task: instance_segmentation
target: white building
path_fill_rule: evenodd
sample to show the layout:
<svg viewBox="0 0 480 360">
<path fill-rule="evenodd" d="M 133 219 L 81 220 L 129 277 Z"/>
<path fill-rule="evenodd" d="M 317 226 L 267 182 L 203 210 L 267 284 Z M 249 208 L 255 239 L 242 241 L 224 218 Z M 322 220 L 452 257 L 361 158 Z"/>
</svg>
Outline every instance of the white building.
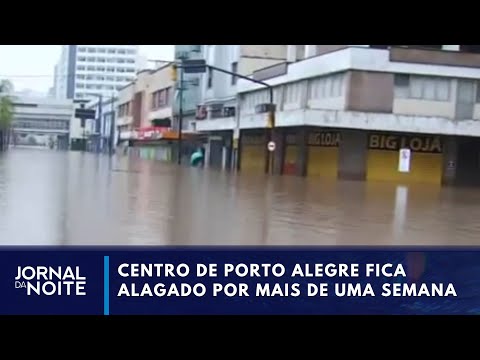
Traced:
<svg viewBox="0 0 480 360">
<path fill-rule="evenodd" d="M 68 149 L 70 122 L 74 113 L 74 105 L 72 100 L 59 100 L 46 97 L 32 96 L 26 96 L 21 93 L 14 93 L 14 116 L 12 124 L 12 128 L 13 136 L 12 143 L 18 145 L 26 145 L 49 146 L 49 142 L 58 149 L 64 150 Z"/>
<path fill-rule="evenodd" d="M 239 78 L 214 70 L 203 74 L 201 81 L 201 102 L 197 115 L 196 130 L 210 133 L 211 137 L 207 146 L 207 163 L 214 167 L 229 167 L 231 158 L 233 131 L 236 125 L 238 82 Z M 258 70 L 279 64 L 285 64 L 287 56 L 287 45 L 204 45 L 202 53 L 208 65 L 246 76 L 251 74 Z"/>
<path fill-rule="evenodd" d="M 480 47 L 475 45 L 331 45 L 290 45 L 288 53 L 289 66 L 277 69 L 274 77 L 257 72 L 254 77 L 274 87 L 274 101 L 277 107 L 275 135 L 276 149 L 274 154 L 277 173 L 318 176 L 375 181 L 392 181 L 401 183 L 420 182 L 435 184 L 480 184 L 480 86 L 478 82 L 480 75 Z M 238 80 L 239 104 L 238 122 L 232 128 L 240 133 L 240 170 L 264 172 L 268 137 L 266 114 L 256 114 L 256 105 L 268 103 L 268 92 L 265 87 L 245 80 Z M 408 148 L 412 152 L 409 172 L 398 171 L 399 148 Z M 232 123 L 223 120 L 213 124 L 218 130 L 231 128 Z"/>
<path fill-rule="evenodd" d="M 88 99 L 97 95 L 103 95 L 105 98 L 115 96 L 117 91 L 128 83 L 134 80 L 136 72 L 141 64 L 140 57 L 138 51 L 138 45 L 63 45 L 61 55 L 59 61 L 55 66 L 54 85 L 56 98 L 63 99 Z"/>
</svg>

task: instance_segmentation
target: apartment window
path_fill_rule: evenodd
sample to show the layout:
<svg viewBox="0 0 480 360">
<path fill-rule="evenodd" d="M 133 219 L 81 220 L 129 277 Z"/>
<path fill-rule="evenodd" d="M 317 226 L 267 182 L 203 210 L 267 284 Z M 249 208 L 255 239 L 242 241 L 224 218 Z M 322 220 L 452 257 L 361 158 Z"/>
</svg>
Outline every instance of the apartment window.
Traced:
<svg viewBox="0 0 480 360">
<path fill-rule="evenodd" d="M 125 63 L 125 59 L 122 59 L 120 58 L 116 60 L 118 61 L 116 62 L 121 63 Z"/>
<path fill-rule="evenodd" d="M 114 63 L 115 61 L 115 59 L 113 58 L 107 58 L 106 61 L 108 63 Z"/>
<path fill-rule="evenodd" d="M 82 62 L 86 61 L 86 57 L 85 57 L 81 56 L 83 57 L 78 57 L 78 61 L 81 62 Z"/>
<path fill-rule="evenodd" d="M 85 66 L 77 66 L 77 70 L 82 71 L 86 70 L 85 69 Z"/>
<path fill-rule="evenodd" d="M 127 59 L 126 62 L 131 64 L 135 63 L 135 60 L 133 59 Z"/>
<path fill-rule="evenodd" d="M 96 79 L 102 81 L 106 80 L 105 79 L 105 77 L 103 76 L 97 76 Z"/>
<path fill-rule="evenodd" d="M 402 74 L 396 74 L 394 82 L 395 84 L 395 97 L 400 98 L 405 98 L 435 101 L 450 101 L 450 89 L 451 79 L 429 76 L 413 76 Z"/>
<path fill-rule="evenodd" d="M 104 72 L 105 71 L 105 67 L 103 66 L 98 66 L 97 69 L 97 71 Z"/>
<path fill-rule="evenodd" d="M 125 69 L 123 68 L 117 68 L 117 72 L 121 73 L 125 72 Z"/>
<path fill-rule="evenodd" d="M 107 67 L 106 70 L 108 72 L 115 72 L 115 69 L 112 67 Z"/>
<path fill-rule="evenodd" d="M 126 70 L 125 68 L 125 71 L 130 73 L 135 72 L 135 69 L 131 68 L 127 68 Z"/>
<path fill-rule="evenodd" d="M 120 90 L 123 86 L 121 85 L 117 85 L 116 88 L 116 90 Z"/>
<path fill-rule="evenodd" d="M 85 52 L 86 50 L 86 48 L 84 47 L 79 47 L 78 50 L 80 52 Z"/>
<path fill-rule="evenodd" d="M 236 73 L 238 73 L 238 62 L 233 62 L 231 65 L 231 72 Z M 237 78 L 236 76 L 232 76 L 231 80 L 231 84 L 234 85 L 237 83 Z"/>
<path fill-rule="evenodd" d="M 126 50 L 122 49 L 118 49 L 117 53 L 120 54 L 126 54 Z"/>
<path fill-rule="evenodd" d="M 101 63 L 105 63 L 106 61 L 106 59 L 104 58 L 97 58 L 97 62 Z"/>
<path fill-rule="evenodd" d="M 168 106 L 171 96 L 171 88 L 166 88 L 154 92 L 152 95 L 151 102 L 151 106 L 152 110 L 153 110 Z"/>
<path fill-rule="evenodd" d="M 84 96 L 84 94 L 83 93 L 79 93 L 74 96 L 77 98 L 83 98 Z"/>
<path fill-rule="evenodd" d="M 95 67 L 93 66 L 88 66 L 87 69 L 89 71 L 94 71 L 95 69 Z"/>
<path fill-rule="evenodd" d="M 125 51 L 127 52 L 125 53 L 130 54 L 135 54 L 135 50 L 132 50 L 130 49 Z"/>
<path fill-rule="evenodd" d="M 338 97 L 342 96 L 343 92 L 344 84 L 344 74 L 340 73 L 342 74 L 337 74 L 314 79 L 309 82 L 309 99 L 322 99 L 327 98 Z M 302 84 L 297 82 L 297 89 L 293 90 L 294 89 L 289 90 L 291 85 L 287 85 L 286 94 L 287 100 L 286 98 L 287 104 L 289 99 L 295 100 L 292 102 L 296 102 L 300 101 L 300 93 Z M 290 94 L 294 92 L 291 96 Z"/>
<path fill-rule="evenodd" d="M 114 90 L 114 86 L 110 85 L 109 85 L 105 87 L 109 90 Z"/>
<path fill-rule="evenodd" d="M 95 57 L 88 57 L 87 60 L 89 62 L 95 62 Z"/>
<path fill-rule="evenodd" d="M 207 88 L 211 88 L 213 84 L 213 72 L 211 68 L 208 68 L 207 71 Z"/>
<path fill-rule="evenodd" d="M 83 83 L 76 83 L 76 88 L 85 88 L 85 84 Z"/>
<path fill-rule="evenodd" d="M 98 51 L 98 53 L 106 53 L 106 49 L 102 48 L 99 48 Z"/>
<path fill-rule="evenodd" d="M 76 78 L 79 79 L 85 79 L 85 75 L 76 75 Z"/>
<path fill-rule="evenodd" d="M 114 81 L 114 77 L 112 76 L 107 76 L 106 79 L 108 81 Z"/>
<path fill-rule="evenodd" d="M 115 54 L 116 53 L 116 49 L 108 49 L 107 53 L 108 52 L 110 54 Z"/>
<path fill-rule="evenodd" d="M 95 87 L 93 85 L 89 84 L 87 84 L 86 87 L 86 89 L 92 89 Z"/>
<path fill-rule="evenodd" d="M 97 85 L 94 87 L 98 90 L 101 90 L 103 88 L 102 85 Z"/>
<path fill-rule="evenodd" d="M 93 76 L 91 75 L 87 75 L 86 78 L 86 80 L 93 80 Z"/>
<path fill-rule="evenodd" d="M 88 52 L 91 53 L 95 53 L 96 51 L 96 49 L 94 48 L 88 48 Z"/>
</svg>

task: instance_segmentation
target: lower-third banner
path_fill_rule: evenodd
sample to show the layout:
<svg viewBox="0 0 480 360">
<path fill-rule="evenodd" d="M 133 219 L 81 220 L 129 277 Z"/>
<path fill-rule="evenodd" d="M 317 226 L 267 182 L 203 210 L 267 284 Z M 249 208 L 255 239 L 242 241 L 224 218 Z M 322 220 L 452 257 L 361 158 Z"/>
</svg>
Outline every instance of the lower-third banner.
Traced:
<svg viewBox="0 0 480 360">
<path fill-rule="evenodd" d="M 3 248 L 0 252 L 0 292 L 2 299 L 0 314 L 19 315 L 147 315 L 264 315 L 296 315 L 400 314 L 480 314 L 480 251 L 476 249 L 415 249 L 275 248 L 210 248 Z"/>
</svg>

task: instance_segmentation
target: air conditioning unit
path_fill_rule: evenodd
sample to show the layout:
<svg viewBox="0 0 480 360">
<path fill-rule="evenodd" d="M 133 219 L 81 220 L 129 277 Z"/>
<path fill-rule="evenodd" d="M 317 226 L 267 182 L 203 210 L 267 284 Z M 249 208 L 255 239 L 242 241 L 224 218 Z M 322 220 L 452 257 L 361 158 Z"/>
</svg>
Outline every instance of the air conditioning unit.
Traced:
<svg viewBox="0 0 480 360">
<path fill-rule="evenodd" d="M 201 52 L 201 49 L 202 45 L 192 45 L 192 52 Z"/>
<path fill-rule="evenodd" d="M 235 112 L 236 108 L 234 107 L 224 107 L 222 111 L 223 117 L 233 117 L 235 116 Z"/>
<path fill-rule="evenodd" d="M 175 56 L 176 58 L 181 60 L 188 59 L 189 57 L 189 53 L 186 51 L 179 51 L 177 52 L 176 52 Z"/>
<path fill-rule="evenodd" d="M 207 118 L 207 110 L 206 106 L 202 105 L 198 106 L 197 105 L 196 118 L 198 120 L 202 120 Z"/>
</svg>

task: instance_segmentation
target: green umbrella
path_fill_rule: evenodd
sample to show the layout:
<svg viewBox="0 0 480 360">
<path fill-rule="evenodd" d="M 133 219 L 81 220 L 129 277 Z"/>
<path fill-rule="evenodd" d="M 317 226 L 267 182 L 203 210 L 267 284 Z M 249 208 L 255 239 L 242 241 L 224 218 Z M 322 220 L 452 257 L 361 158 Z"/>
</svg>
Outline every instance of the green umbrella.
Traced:
<svg viewBox="0 0 480 360">
<path fill-rule="evenodd" d="M 203 159 L 203 155 L 201 151 L 196 151 L 191 155 L 190 164 L 193 166 L 197 166 Z"/>
</svg>

